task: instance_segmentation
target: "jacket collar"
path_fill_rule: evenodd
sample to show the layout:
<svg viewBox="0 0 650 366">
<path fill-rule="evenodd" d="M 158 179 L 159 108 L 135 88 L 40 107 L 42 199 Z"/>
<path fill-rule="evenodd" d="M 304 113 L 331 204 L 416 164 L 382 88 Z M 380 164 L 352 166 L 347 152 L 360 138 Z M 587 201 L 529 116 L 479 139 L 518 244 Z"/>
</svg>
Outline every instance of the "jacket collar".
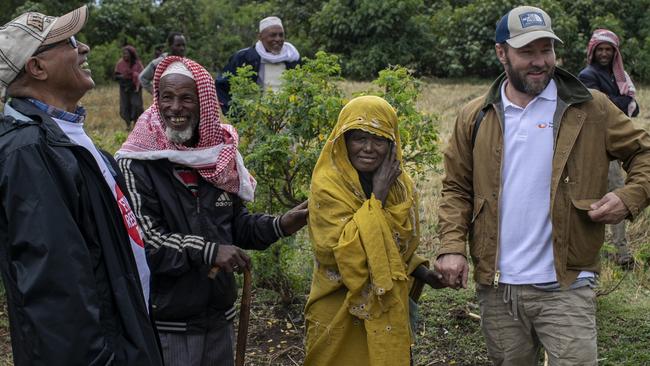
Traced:
<svg viewBox="0 0 650 366">
<path fill-rule="evenodd" d="M 9 103 L 12 108 L 17 112 L 30 119 L 36 122 L 40 122 L 40 126 L 44 128 L 47 132 L 47 139 L 50 141 L 59 143 L 70 144 L 71 142 L 69 138 L 53 120 L 47 113 L 39 109 L 30 102 L 22 98 L 12 98 Z"/>
<path fill-rule="evenodd" d="M 559 67 L 556 67 L 553 78 L 556 83 L 558 94 L 558 99 L 569 105 L 586 102 L 593 98 L 591 94 L 588 90 L 577 78 L 567 71 Z M 488 106 L 502 102 L 500 92 L 502 83 L 506 80 L 506 75 L 504 71 L 492 84 L 488 92 L 482 109 L 486 109 Z"/>
</svg>

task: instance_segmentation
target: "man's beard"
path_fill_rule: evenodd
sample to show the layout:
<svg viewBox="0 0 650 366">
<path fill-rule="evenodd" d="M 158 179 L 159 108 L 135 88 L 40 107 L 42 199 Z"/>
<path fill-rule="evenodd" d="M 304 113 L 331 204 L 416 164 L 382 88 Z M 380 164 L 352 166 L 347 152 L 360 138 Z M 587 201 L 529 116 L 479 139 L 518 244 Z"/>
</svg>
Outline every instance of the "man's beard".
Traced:
<svg viewBox="0 0 650 366">
<path fill-rule="evenodd" d="M 538 81 L 526 81 L 526 74 L 531 71 L 536 72 L 543 71 L 545 68 L 536 67 L 532 67 L 519 73 L 515 72 L 512 68 L 510 61 L 508 59 L 508 62 L 505 66 L 509 83 L 518 91 L 533 96 L 537 96 L 546 88 L 554 74 L 555 69 L 552 65 L 546 74 L 546 78 Z"/>
<path fill-rule="evenodd" d="M 172 129 L 173 128 L 166 127 L 165 132 L 167 139 L 172 142 L 179 144 L 183 144 L 193 138 L 194 131 L 196 124 L 192 123 L 184 129 L 180 131 Z"/>
</svg>

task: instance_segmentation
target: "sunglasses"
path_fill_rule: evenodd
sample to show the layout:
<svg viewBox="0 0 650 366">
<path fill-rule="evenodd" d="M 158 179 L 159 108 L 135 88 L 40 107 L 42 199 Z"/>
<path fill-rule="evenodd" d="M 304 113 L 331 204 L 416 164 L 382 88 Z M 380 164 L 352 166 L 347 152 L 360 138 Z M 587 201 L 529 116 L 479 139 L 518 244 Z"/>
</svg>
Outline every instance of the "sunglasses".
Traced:
<svg viewBox="0 0 650 366">
<path fill-rule="evenodd" d="M 51 44 L 40 47 L 36 50 L 32 56 L 35 56 L 39 54 L 59 46 L 60 45 L 64 43 L 67 43 L 74 49 L 78 48 L 78 43 L 75 37 L 73 36 L 72 36 L 64 40 Z"/>
</svg>

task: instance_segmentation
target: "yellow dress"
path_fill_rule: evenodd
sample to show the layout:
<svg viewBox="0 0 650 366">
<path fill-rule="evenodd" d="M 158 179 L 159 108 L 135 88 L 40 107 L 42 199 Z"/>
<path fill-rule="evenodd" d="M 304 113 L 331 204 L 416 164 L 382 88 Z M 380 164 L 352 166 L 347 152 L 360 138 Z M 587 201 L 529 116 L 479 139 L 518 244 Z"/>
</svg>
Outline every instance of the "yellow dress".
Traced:
<svg viewBox="0 0 650 366">
<path fill-rule="evenodd" d="M 419 242 L 418 205 L 413 183 L 407 173 L 402 173 L 390 190 L 384 207 L 374 196 L 366 198 L 357 173 L 348 158 L 344 135 L 347 130 L 360 129 L 392 140 L 395 144 L 397 159 L 401 161 L 402 155 L 396 112 L 386 101 L 378 97 L 366 96 L 353 99 L 342 109 L 335 127 L 322 151 L 313 173 L 310 190 L 308 227 L 315 258 L 315 265 L 310 294 L 305 308 L 306 328 L 306 352 L 305 365 L 310 366 L 409 366 L 412 341 L 409 318 L 409 295 L 417 297 L 423 286 L 408 275 L 420 264 L 426 264 L 426 260 L 414 254 Z"/>
</svg>

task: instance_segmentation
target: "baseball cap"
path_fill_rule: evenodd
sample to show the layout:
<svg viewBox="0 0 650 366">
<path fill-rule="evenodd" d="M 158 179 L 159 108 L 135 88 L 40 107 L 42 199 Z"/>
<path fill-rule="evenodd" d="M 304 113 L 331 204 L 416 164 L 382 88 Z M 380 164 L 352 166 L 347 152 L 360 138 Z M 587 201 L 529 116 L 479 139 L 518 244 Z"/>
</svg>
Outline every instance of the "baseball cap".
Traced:
<svg viewBox="0 0 650 366">
<path fill-rule="evenodd" d="M 513 9 L 503 16 L 497 24 L 495 39 L 496 43 L 501 43 L 506 42 L 511 46 L 515 48 L 519 48 L 524 46 L 531 42 L 540 38 L 551 38 L 556 40 L 562 42 L 560 38 L 556 36 L 551 27 L 551 19 L 545 11 L 536 7 L 528 6 L 521 6 Z"/>
<path fill-rule="evenodd" d="M 8 23 L 0 27 L 0 94 L 4 94 L 4 90 L 16 77 L 24 66 L 28 58 L 32 56 L 39 47 L 63 41 L 78 33 L 84 26 L 88 17 L 87 5 L 85 5 L 60 17 L 49 16 L 35 12 L 29 12 L 22 14 Z"/>
</svg>

